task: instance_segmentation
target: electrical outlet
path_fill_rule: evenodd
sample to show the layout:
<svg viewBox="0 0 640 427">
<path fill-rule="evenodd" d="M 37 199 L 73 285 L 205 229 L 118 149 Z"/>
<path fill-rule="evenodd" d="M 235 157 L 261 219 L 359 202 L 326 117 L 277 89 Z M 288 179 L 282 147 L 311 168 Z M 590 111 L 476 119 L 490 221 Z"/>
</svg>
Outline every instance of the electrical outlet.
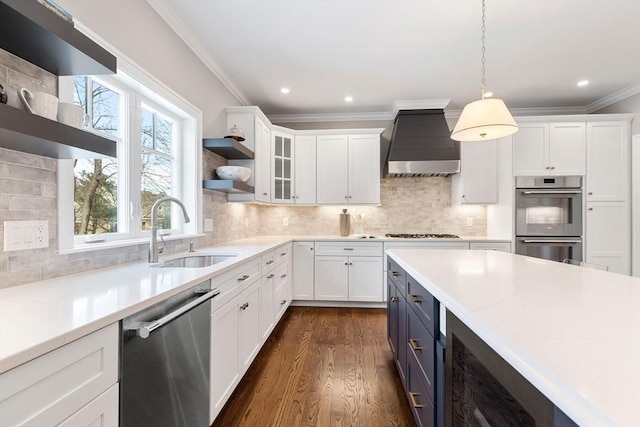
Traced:
<svg viewBox="0 0 640 427">
<path fill-rule="evenodd" d="M 11 251 L 49 247 L 49 236 L 48 221 L 4 221 L 4 251 Z"/>
<path fill-rule="evenodd" d="M 204 222 L 204 231 L 207 232 L 212 232 L 213 230 L 213 219 L 205 219 Z"/>
<path fill-rule="evenodd" d="M 245 228 L 249 228 L 249 219 L 247 218 L 245 218 Z"/>
<path fill-rule="evenodd" d="M 466 223 L 467 227 L 472 227 L 473 225 L 473 218 L 471 217 L 467 217 L 466 219 Z"/>
<path fill-rule="evenodd" d="M 288 217 L 284 217 L 283 220 L 283 225 L 284 227 L 288 227 L 289 225 L 289 219 Z"/>
</svg>

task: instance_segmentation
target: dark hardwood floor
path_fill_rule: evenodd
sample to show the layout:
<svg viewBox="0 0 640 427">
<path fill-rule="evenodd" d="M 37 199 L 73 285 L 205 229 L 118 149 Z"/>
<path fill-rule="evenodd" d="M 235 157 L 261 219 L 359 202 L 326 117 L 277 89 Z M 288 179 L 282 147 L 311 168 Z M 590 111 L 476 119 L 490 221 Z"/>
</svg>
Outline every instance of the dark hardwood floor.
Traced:
<svg viewBox="0 0 640 427">
<path fill-rule="evenodd" d="M 232 396 L 214 422 L 213 427 L 252 426 L 319 426 L 415 426 L 386 338 L 386 309 L 323 308 L 291 307 L 266 343 Z"/>
</svg>

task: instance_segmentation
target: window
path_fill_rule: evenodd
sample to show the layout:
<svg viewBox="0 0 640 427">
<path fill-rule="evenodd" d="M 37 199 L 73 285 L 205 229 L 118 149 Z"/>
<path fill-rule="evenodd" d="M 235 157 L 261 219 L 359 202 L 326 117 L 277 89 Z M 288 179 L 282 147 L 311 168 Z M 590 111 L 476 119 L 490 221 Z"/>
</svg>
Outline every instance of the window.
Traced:
<svg viewBox="0 0 640 427">
<path fill-rule="evenodd" d="M 117 145 L 117 158 L 77 159 L 59 168 L 60 202 L 60 248 L 62 252 L 88 246 L 98 247 L 111 244 L 138 244 L 142 238 L 148 239 L 153 205 L 160 197 L 172 196 L 184 201 L 193 223 L 184 225 L 181 210 L 174 204 L 163 204 L 158 211 L 158 227 L 161 235 L 181 237 L 186 233 L 195 234 L 199 223 L 201 176 L 200 168 L 194 173 L 192 164 L 200 164 L 201 153 L 199 125 L 201 113 L 134 67 L 134 71 L 156 87 L 152 90 L 119 68 L 117 76 L 74 76 L 60 81 L 60 93 L 73 94 L 73 102 L 83 107 L 85 114 L 84 129 L 115 141 Z M 181 105 L 177 106 L 161 95 L 167 95 Z M 66 201 L 73 207 L 68 210 Z"/>
</svg>

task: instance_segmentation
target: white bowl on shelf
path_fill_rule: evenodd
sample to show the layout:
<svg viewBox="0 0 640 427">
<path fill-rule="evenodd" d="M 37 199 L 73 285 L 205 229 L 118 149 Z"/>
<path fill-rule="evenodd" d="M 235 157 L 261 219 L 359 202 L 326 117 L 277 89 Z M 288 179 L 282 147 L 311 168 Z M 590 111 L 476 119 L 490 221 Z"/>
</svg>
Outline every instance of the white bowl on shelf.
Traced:
<svg viewBox="0 0 640 427">
<path fill-rule="evenodd" d="M 221 166 L 215 169 L 218 178 L 244 182 L 248 181 L 251 175 L 251 169 L 246 167 L 238 166 Z"/>
</svg>

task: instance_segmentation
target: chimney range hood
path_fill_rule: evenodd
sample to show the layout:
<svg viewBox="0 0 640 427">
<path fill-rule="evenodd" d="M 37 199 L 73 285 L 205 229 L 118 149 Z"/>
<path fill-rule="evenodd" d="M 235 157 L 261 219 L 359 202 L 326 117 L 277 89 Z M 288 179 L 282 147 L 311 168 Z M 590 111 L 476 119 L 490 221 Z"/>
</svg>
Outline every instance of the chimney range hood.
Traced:
<svg viewBox="0 0 640 427">
<path fill-rule="evenodd" d="M 435 176 L 446 176 L 460 172 L 460 143 L 451 139 L 450 131 L 445 119 L 443 109 L 422 109 L 420 110 L 399 110 L 394 121 L 394 127 L 383 173 L 384 177 L 412 177 Z"/>
</svg>

